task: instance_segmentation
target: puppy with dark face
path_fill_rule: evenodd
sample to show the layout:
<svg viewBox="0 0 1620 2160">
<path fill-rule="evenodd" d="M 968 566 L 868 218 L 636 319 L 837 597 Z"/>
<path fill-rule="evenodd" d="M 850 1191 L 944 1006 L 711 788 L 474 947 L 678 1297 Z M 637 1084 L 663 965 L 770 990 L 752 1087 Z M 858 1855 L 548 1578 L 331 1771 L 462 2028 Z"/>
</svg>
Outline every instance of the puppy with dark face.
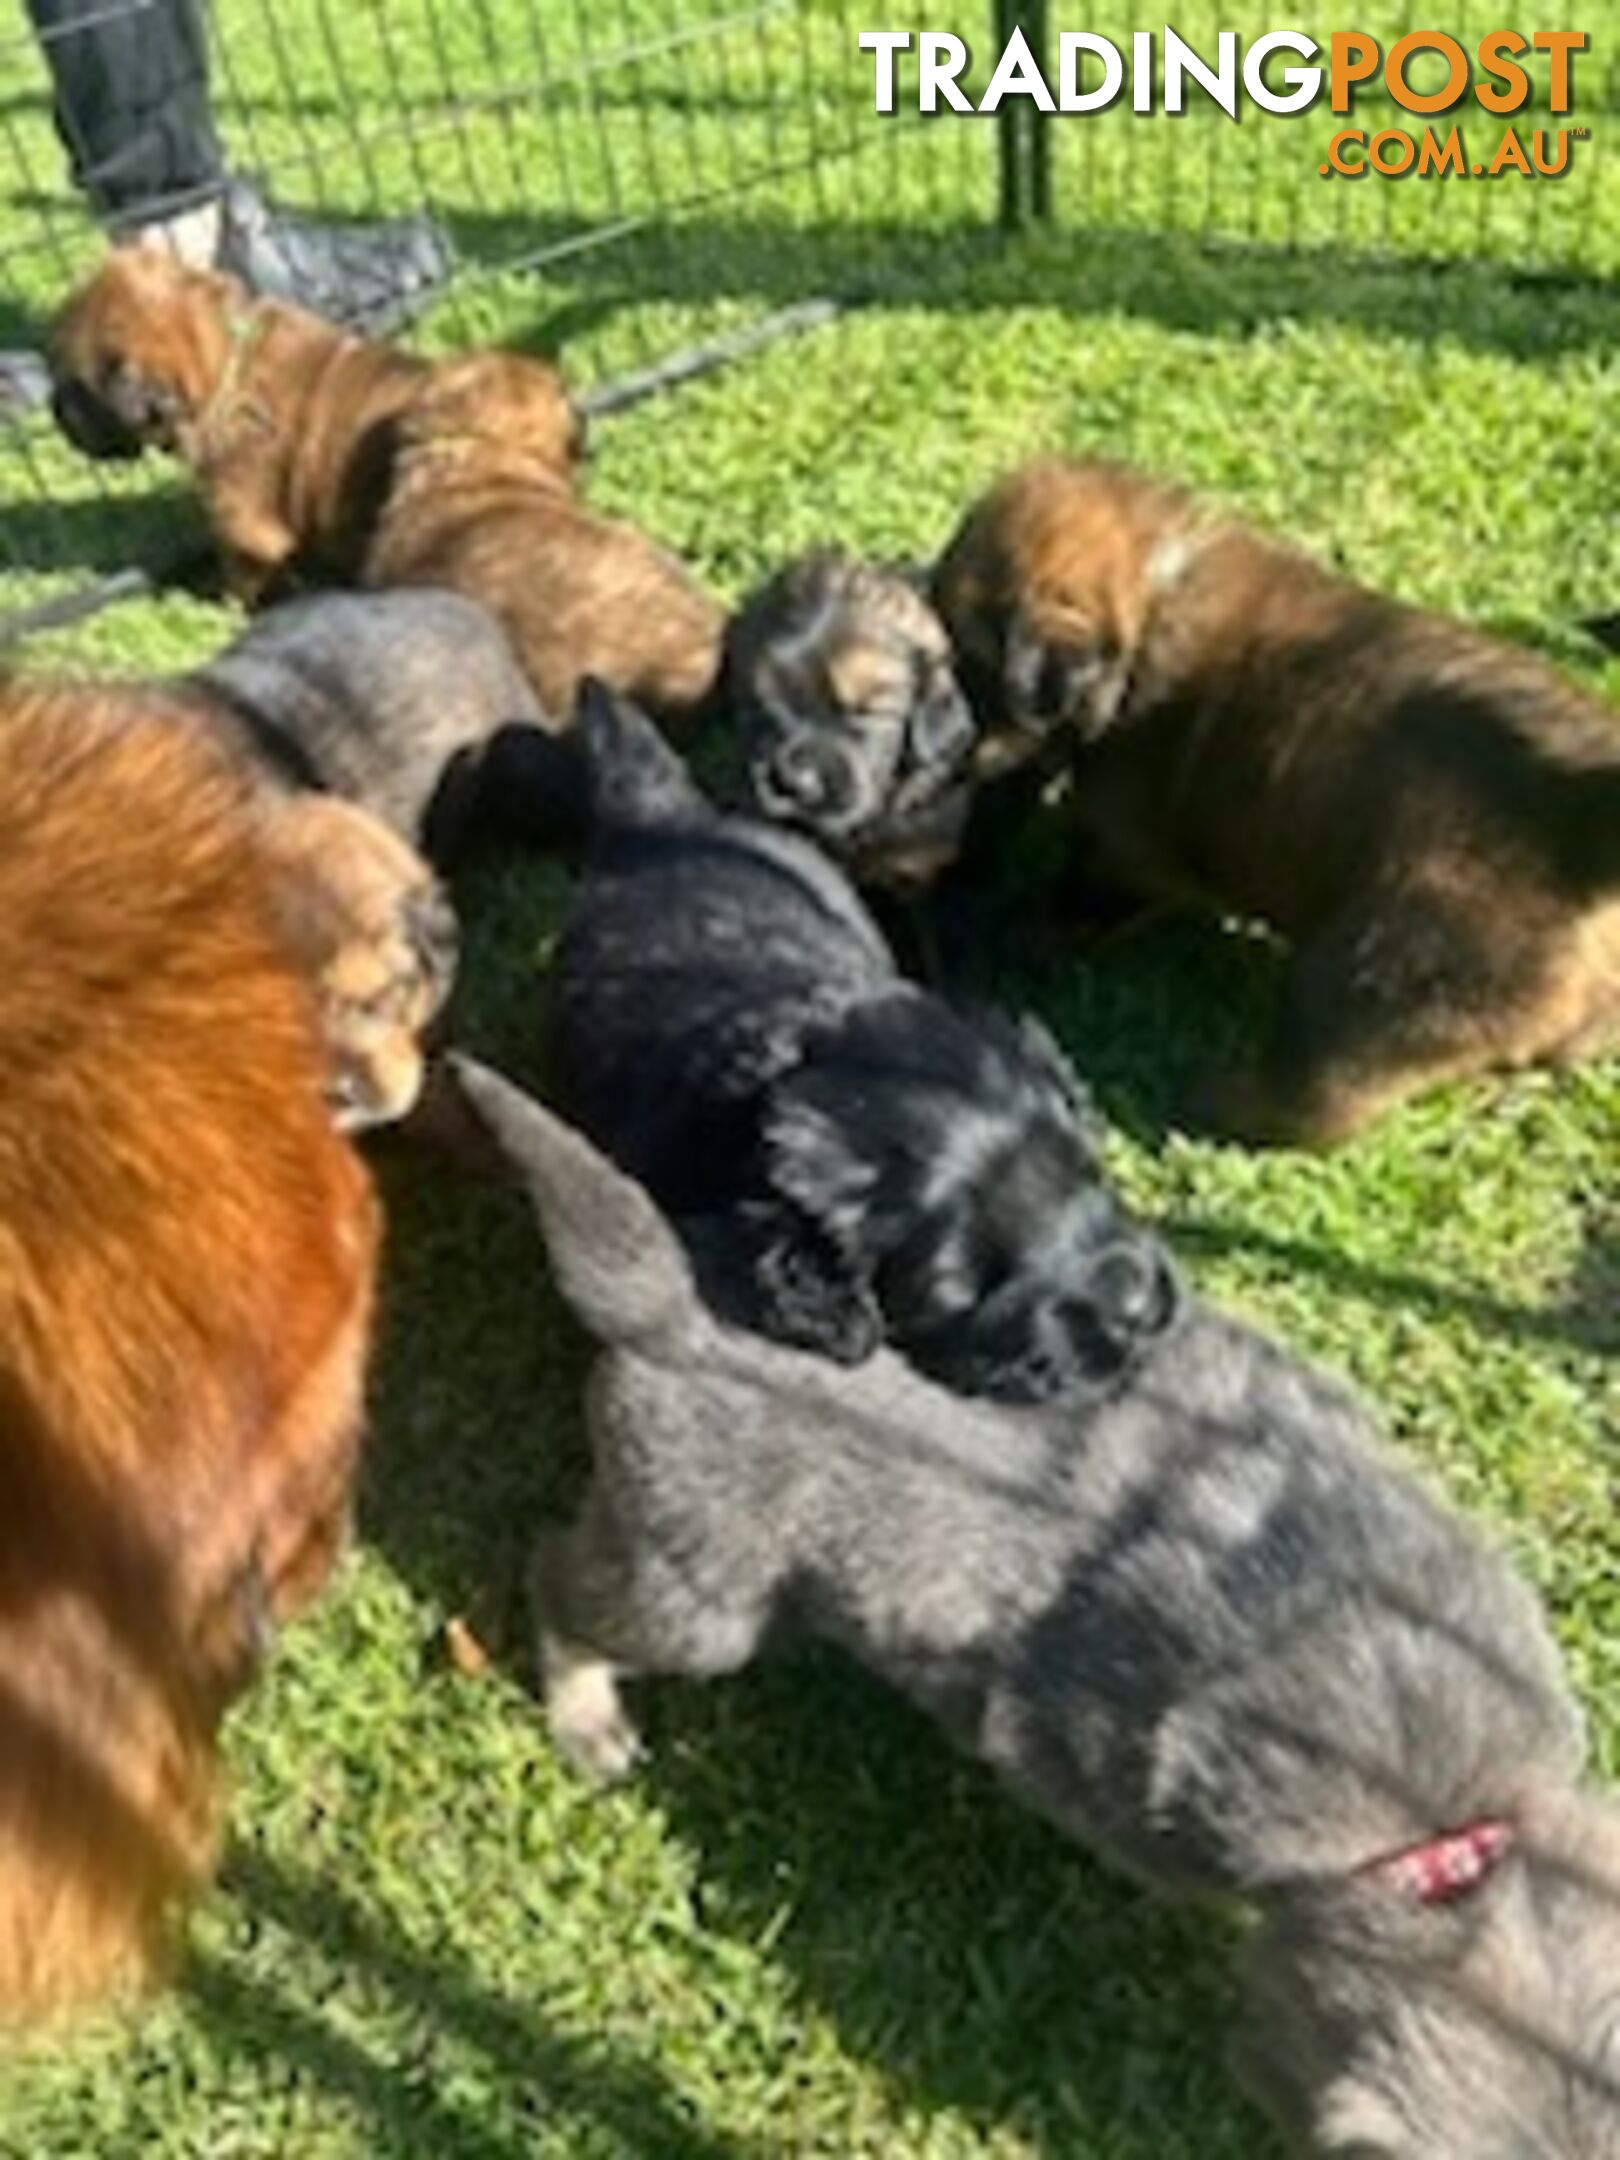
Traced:
<svg viewBox="0 0 1620 2160">
<path fill-rule="evenodd" d="M 554 371 L 539 361 L 490 352 L 444 362 L 401 424 L 399 460 L 361 581 L 371 588 L 430 585 L 449 588 L 482 603 L 502 624 L 544 712 L 567 719 L 585 677 L 593 674 L 673 724 L 694 717 L 711 697 L 719 665 L 723 612 L 680 563 L 632 525 L 594 513 L 577 498 L 573 471 L 584 447 L 582 426 Z"/>
<path fill-rule="evenodd" d="M 115 690 L 12 684 L 0 691 L 0 1454 L 0 2028 L 146 1984 L 162 1972 L 178 1909 L 210 1873 L 220 1818 L 216 1740 L 224 1710 L 253 1680 L 280 1624 L 307 1604 L 327 1576 L 345 1533 L 357 1453 L 380 1221 L 364 1168 L 322 1103 L 324 1058 L 309 986 L 284 949 L 271 873 L 255 846 L 251 805 L 235 775 L 188 730 Z"/>
<path fill-rule="evenodd" d="M 726 633 L 725 697 L 737 732 L 746 802 L 756 813 L 810 833 L 862 883 L 906 894 L 926 886 L 957 852 L 971 799 L 974 723 L 954 674 L 949 639 L 914 577 L 822 549 L 789 564 L 747 598 Z"/>
<path fill-rule="evenodd" d="M 194 473 L 221 555 L 228 590 L 254 605 L 294 578 L 351 582 L 388 478 L 396 417 L 430 373 L 426 360 L 334 326 L 286 301 L 253 297 L 238 280 L 217 271 L 193 269 L 157 249 L 115 248 L 53 323 L 49 342 L 56 417 L 70 440 L 92 457 L 134 457 L 151 447 L 175 455 Z"/>
<path fill-rule="evenodd" d="M 1620 1034 L 1620 725 L 1607 708 L 1527 653 L 1350 583 L 1285 545 L 1207 512 L 1182 491 L 1106 462 L 1046 460 L 1011 475 L 971 512 L 939 564 L 933 588 L 981 722 L 980 770 L 991 774 L 1044 753 L 1062 760 L 1071 856 L 1102 883 L 1150 899 L 1186 902 L 1268 923 L 1292 946 L 1273 1029 L 1255 1058 L 1206 1089 L 1201 1110 L 1220 1129 L 1256 1141 L 1328 1146 L 1422 1086 L 1492 1068 L 1571 1061 Z"/>
<path fill-rule="evenodd" d="M 1173 1321 L 1179 1295 L 1164 1249 L 1126 1216 L 1108 1186 L 1080 1086 L 1040 1028 L 971 1017 L 901 980 L 880 934 L 835 865 L 798 836 L 709 808 L 668 746 L 636 710 L 594 687 L 582 700 L 579 728 L 598 823 L 594 854 L 564 929 L 553 973 L 552 1040 L 560 1086 L 581 1122 L 672 1211 L 716 1304 L 743 1325 L 857 1363 L 886 1337 L 926 1370 L 968 1391 L 1021 1402 L 1108 1391 Z"/>
<path fill-rule="evenodd" d="M 360 806 L 442 869 L 451 869 L 486 830 L 544 845 L 575 836 L 583 819 L 576 760 L 563 753 L 498 624 L 482 607 L 458 595 L 423 588 L 386 593 L 310 595 L 263 613 L 233 644 L 174 688 L 201 706 L 217 736 L 268 784 L 325 791 Z"/>
</svg>

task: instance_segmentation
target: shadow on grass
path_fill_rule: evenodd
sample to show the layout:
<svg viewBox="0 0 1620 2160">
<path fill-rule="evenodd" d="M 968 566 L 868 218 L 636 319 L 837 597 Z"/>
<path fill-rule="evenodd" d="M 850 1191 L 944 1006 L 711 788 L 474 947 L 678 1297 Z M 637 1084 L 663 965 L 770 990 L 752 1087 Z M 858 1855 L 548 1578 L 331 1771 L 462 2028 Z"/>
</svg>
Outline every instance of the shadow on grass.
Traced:
<svg viewBox="0 0 1620 2160">
<path fill-rule="evenodd" d="M 452 1959 L 426 1957 L 324 1879 L 299 1877 L 257 1854 L 234 1855 L 225 1880 L 257 1918 L 319 1946 L 363 1982 L 382 1987 L 431 2039 L 442 2033 L 473 2047 L 507 2086 L 541 2092 L 549 2109 L 562 2107 L 617 2135 L 625 2148 L 680 2160 L 745 2160 L 749 2146 L 704 2132 L 691 2122 L 656 2069 L 565 2037 L 532 2012 L 481 1985 Z M 494 2132 L 463 2104 L 438 2089 L 432 2069 L 415 2070 L 373 2053 L 319 2013 L 214 1961 L 193 1959 L 183 1991 L 196 2018 L 244 2055 L 272 2050 L 303 2076 L 358 2108 L 367 2117 L 370 2151 L 393 2155 L 431 2153 L 466 2160 L 516 2160 L 534 2149 L 529 2136 Z"/>
</svg>

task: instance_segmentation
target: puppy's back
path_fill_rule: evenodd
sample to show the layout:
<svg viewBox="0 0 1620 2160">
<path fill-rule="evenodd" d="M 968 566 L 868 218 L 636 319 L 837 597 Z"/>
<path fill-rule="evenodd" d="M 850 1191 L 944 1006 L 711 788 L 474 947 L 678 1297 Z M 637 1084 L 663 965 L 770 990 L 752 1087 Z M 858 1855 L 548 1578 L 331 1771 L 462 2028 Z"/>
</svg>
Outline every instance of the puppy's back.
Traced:
<svg viewBox="0 0 1620 2160">
<path fill-rule="evenodd" d="M 375 1220 L 365 1175 L 324 1114 L 321 1058 L 307 996 L 280 953 L 256 862 L 244 852 L 237 788 L 204 747 L 160 708 L 113 704 L 95 692 L 0 688 L 0 1437 L 7 1485 L 0 1551 L 0 2015 L 32 2012 L 148 1970 L 171 1897 L 206 1866 L 211 1832 L 210 1736 L 221 1706 L 246 1677 L 253 1630 L 237 1589 L 254 1575 L 273 1614 L 307 1596 L 323 1558 L 300 1544 L 323 1506 L 340 1503 L 354 1443 Z"/>
<path fill-rule="evenodd" d="M 581 700 L 579 732 L 595 806 L 596 838 L 592 859 L 565 926 L 553 979 L 552 1040 L 564 1093 L 582 1125 L 674 1207 L 689 1182 L 706 1189 L 736 1137 L 733 1119 L 763 1083 L 794 1058 L 805 1029 L 892 978 L 893 964 L 879 932 L 842 875 L 812 847 L 783 832 L 710 809 L 677 755 L 636 708 L 597 688 Z"/>
<path fill-rule="evenodd" d="M 366 594 L 315 594 L 267 611 L 224 651 L 187 679 L 254 761 L 285 782 L 327 789 L 367 808 L 415 846 L 444 839 L 451 854 L 465 819 L 450 816 L 490 746 L 510 732 L 538 735 L 549 725 L 499 625 L 482 606 L 451 591 L 414 589 Z M 534 800 L 524 825 L 572 830 L 578 821 L 577 805 Z M 527 796 L 566 795 L 557 778 L 522 791 Z"/>
</svg>

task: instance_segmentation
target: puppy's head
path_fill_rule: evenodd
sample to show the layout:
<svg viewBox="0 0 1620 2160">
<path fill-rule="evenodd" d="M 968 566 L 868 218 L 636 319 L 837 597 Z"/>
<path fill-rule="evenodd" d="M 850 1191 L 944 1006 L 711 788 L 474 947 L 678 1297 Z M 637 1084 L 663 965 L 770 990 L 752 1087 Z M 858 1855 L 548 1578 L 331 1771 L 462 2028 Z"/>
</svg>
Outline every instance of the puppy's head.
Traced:
<svg viewBox="0 0 1620 2160">
<path fill-rule="evenodd" d="M 1356 2160 L 1533 2160 L 1620 2160 L 1620 1819 L 1609 1799 L 1566 1791 L 1509 1824 L 1511 1842 L 1478 1878 L 1385 1864 L 1343 1882 L 1307 1887 L 1280 1900 L 1248 1956 L 1249 2016 L 1237 2049 L 1238 2073 L 1306 2151 Z"/>
<path fill-rule="evenodd" d="M 1090 742 L 1110 728 L 1122 712 L 1151 605 L 1190 513 L 1185 497 L 1136 473 L 1099 461 L 1049 461 L 1022 468 L 972 509 L 941 558 L 933 580 L 933 599 L 949 629 L 961 673 L 983 731 L 980 772 L 993 773 L 1024 761 L 1054 737 Z"/>
<path fill-rule="evenodd" d="M 739 733 L 745 790 L 757 813 L 807 830 L 832 853 L 875 882 L 914 886 L 924 883 L 953 857 L 969 807 L 974 729 L 943 627 L 911 578 L 823 550 L 792 563 L 749 598 L 727 632 L 726 681 Z"/>
<path fill-rule="evenodd" d="M 448 999 L 456 968 L 458 941 L 454 912 L 429 867 L 399 836 L 366 812 L 333 796 L 311 793 L 283 795 L 266 791 L 259 810 L 260 834 L 288 947 L 315 992 L 329 1059 L 331 1099 L 336 1120 L 347 1131 L 396 1121 L 410 1112 L 423 1088 L 426 1037 Z"/>
<path fill-rule="evenodd" d="M 1183 1297 L 1167 1252 L 1121 1206 L 1103 1169 L 1098 1123 L 1072 1070 L 1039 1024 L 957 1014 L 939 1000 L 907 993 L 863 1009 L 815 1042 L 802 1067 L 777 1091 L 767 1133 L 772 1179 L 874 1283 L 890 1337 L 923 1370 L 959 1392 L 1024 1403 L 1092 1397 L 1114 1388 L 1178 1316 Z"/>
<path fill-rule="evenodd" d="M 564 482 L 570 481 L 586 450 L 586 425 L 557 369 L 537 358 L 502 350 L 486 350 L 436 362 L 400 420 L 400 438 L 405 448 L 477 446 L 546 468 Z"/>
<path fill-rule="evenodd" d="M 183 447 L 183 430 L 205 407 L 228 361 L 234 324 L 252 304 L 244 286 L 223 273 L 187 267 L 161 249 L 131 246 L 112 250 L 90 280 L 64 305 L 49 333 L 53 412 L 62 431 L 80 450 L 97 459 L 129 459 L 152 447 L 172 451 Z"/>
</svg>

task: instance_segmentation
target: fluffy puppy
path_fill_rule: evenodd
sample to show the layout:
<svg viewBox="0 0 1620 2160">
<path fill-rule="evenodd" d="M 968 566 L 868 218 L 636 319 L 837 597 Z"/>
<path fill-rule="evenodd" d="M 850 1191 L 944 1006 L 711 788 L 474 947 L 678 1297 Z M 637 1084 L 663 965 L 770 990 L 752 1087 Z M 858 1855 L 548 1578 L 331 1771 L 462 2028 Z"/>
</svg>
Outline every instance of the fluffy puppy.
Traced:
<svg viewBox="0 0 1620 2160">
<path fill-rule="evenodd" d="M 971 512 L 939 564 L 934 589 L 986 733 L 980 769 L 992 772 L 1051 744 L 1066 764 L 1074 850 L 1106 881 L 1142 896 L 1195 903 L 1269 923 L 1292 947 L 1275 1022 L 1256 1059 L 1210 1088 L 1204 1108 L 1225 1131 L 1257 1141 L 1331 1145 L 1421 1086 L 1490 1068 L 1575 1060 L 1620 1029 L 1620 730 L 1611 711 L 1527 653 L 1345 581 L 1282 543 L 1205 513 L 1183 492 L 1106 462 L 1045 460 L 1011 475 Z"/>
<path fill-rule="evenodd" d="M 971 800 L 975 725 L 954 673 L 948 636 L 913 576 L 822 549 L 790 563 L 750 595 L 727 628 L 725 698 L 737 734 L 745 800 L 756 813 L 807 831 L 861 883 L 909 895 L 928 885 L 958 851 Z"/>
<path fill-rule="evenodd" d="M 691 718 L 710 697 L 718 669 L 724 616 L 678 561 L 633 526 L 592 513 L 576 496 L 572 472 L 583 447 L 583 428 L 554 370 L 537 360 L 486 352 L 443 363 L 400 427 L 401 446 L 392 485 L 363 573 L 368 587 L 431 584 L 459 591 L 487 606 L 503 625 L 544 711 L 570 718 L 582 680 L 593 674 L 671 722 Z"/>
<path fill-rule="evenodd" d="M 308 990 L 284 954 L 267 872 L 248 838 L 248 806 L 231 774 L 186 732 L 97 691 L 11 684 L 0 696 L 0 1448 L 5 1462 L 0 1574 L 0 2022 L 29 2020 L 150 1979 L 160 1966 L 176 1905 L 207 1877 L 217 1830 L 215 1735 L 224 1708 L 253 1677 L 276 1625 L 307 1603 L 326 1575 L 344 1533 L 360 1421 L 379 1217 L 364 1170 L 322 1103 L 323 1057 Z"/>
<path fill-rule="evenodd" d="M 1035 1023 L 970 1017 L 901 980 L 881 935 L 836 867 L 797 835 L 710 809 L 673 751 L 641 714 L 593 684 L 582 699 L 578 733 L 592 788 L 598 837 L 559 943 L 552 975 L 551 1043 L 560 1087 L 585 1126 L 677 1216 L 714 1299 L 743 1324 L 853 1362 L 886 1336 L 927 1370 L 963 1390 L 1025 1401 L 1110 1388 L 1175 1315 L 1177 1289 L 1163 1248 L 1124 1215 L 1105 1178 L 1089 1106 L 1057 1047 Z"/>
<path fill-rule="evenodd" d="M 356 803 L 443 869 L 451 869 L 486 828 L 544 845 L 574 835 L 582 822 L 577 760 L 563 757 L 503 632 L 486 610 L 459 595 L 423 588 L 388 593 L 311 595 L 265 612 L 224 652 L 175 687 L 198 702 L 231 753 L 284 793 L 318 789 Z"/>
<path fill-rule="evenodd" d="M 188 267 L 159 249 L 116 248 L 58 316 L 48 339 L 55 414 L 68 438 L 93 457 L 133 457 L 152 447 L 175 454 L 194 474 L 221 557 L 228 590 L 247 604 L 257 604 L 293 576 L 350 583 L 388 481 L 397 417 L 431 372 L 425 360 L 331 324 L 285 301 L 252 297 L 233 276 Z"/>
<path fill-rule="evenodd" d="M 1237 1893 L 1254 1907 L 1238 2065 L 1300 2149 L 1367 2160 L 1617 2160 L 1620 2132 L 1620 1812 L 1584 1782 L 1581 1724 L 1537 1603 L 1493 1550 L 1386 1458 L 1367 1412 L 1338 1384 L 1200 1302 L 1145 1358 L 1125 1390 L 1088 1410 L 1010 1411 L 941 1393 L 887 1351 L 852 1372 L 729 1329 L 704 1308 L 677 1240 L 646 1194 L 558 1121 L 493 1075 L 466 1066 L 462 1085 L 527 1178 L 560 1290 L 600 1348 L 586 1396 L 594 1472 L 579 1516 L 539 1545 L 534 1577 L 547 1712 L 557 1743 L 591 1775 L 622 1774 L 640 1750 L 616 1683 L 627 1671 L 711 1677 L 741 1668 L 778 1628 L 826 1638 L 905 1693 L 1029 1807 L 1168 1893 Z"/>
</svg>

